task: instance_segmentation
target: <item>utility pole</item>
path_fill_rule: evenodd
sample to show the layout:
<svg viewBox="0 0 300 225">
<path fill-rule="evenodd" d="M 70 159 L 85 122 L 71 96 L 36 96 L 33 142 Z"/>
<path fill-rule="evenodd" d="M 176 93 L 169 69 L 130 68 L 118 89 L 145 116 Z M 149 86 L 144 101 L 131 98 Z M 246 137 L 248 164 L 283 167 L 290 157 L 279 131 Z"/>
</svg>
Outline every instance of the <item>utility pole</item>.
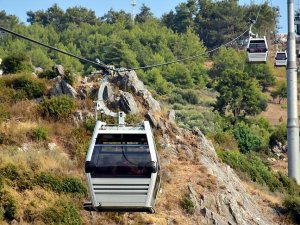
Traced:
<svg viewBox="0 0 300 225">
<path fill-rule="evenodd" d="M 136 0 L 131 0 L 131 18 L 133 25 L 135 21 L 135 12 L 136 4 Z"/>
<path fill-rule="evenodd" d="M 288 108 L 287 115 L 288 113 L 287 124 L 287 129 L 288 151 L 288 176 L 295 179 L 298 184 L 300 184 L 300 164 L 299 141 L 299 133 L 298 112 L 297 89 L 297 74 L 296 51 L 296 36 L 294 28 L 294 0 L 287 0 L 288 14 L 288 46 L 287 51 L 288 55 L 287 60 L 287 100 Z"/>
</svg>

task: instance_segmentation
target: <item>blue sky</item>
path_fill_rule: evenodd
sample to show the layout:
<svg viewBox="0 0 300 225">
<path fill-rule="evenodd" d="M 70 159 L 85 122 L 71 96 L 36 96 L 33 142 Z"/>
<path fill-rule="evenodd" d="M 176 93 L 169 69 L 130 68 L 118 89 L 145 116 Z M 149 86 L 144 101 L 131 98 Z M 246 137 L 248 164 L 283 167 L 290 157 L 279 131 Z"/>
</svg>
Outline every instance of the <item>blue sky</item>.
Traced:
<svg viewBox="0 0 300 225">
<path fill-rule="evenodd" d="M 45 10 L 51 6 L 56 3 L 64 10 L 69 7 L 78 6 L 82 6 L 91 9 L 95 11 L 97 16 L 99 17 L 105 14 L 109 9 L 120 10 L 122 9 L 128 12 L 132 11 L 130 6 L 131 0 L 65 0 L 61 1 L 49 0 L 0 0 L 1 10 L 5 10 L 8 14 L 12 14 L 18 16 L 22 22 L 26 22 L 26 12 L 31 10 L 35 11 L 41 9 Z M 142 3 L 144 3 L 151 8 L 152 12 L 159 18 L 163 13 L 168 12 L 181 2 L 187 2 L 183 0 L 136 0 L 137 4 L 136 11 L 141 7 Z M 279 6 L 282 17 L 280 17 L 280 22 L 279 26 L 281 27 L 280 32 L 287 32 L 287 0 L 269 0 L 270 4 L 274 6 Z M 259 4 L 266 0 L 240 0 L 240 4 L 249 4 L 252 2 Z M 295 7 L 298 7 L 298 1 L 294 0 L 296 1 Z"/>
</svg>

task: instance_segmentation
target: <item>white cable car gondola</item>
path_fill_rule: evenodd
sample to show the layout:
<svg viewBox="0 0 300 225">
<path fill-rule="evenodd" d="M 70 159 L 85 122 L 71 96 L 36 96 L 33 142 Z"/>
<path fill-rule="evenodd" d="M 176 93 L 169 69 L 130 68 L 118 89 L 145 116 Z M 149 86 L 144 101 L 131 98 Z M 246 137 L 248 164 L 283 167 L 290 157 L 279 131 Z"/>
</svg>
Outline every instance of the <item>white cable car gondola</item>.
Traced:
<svg viewBox="0 0 300 225">
<path fill-rule="evenodd" d="M 91 198 L 91 203 L 85 203 L 84 208 L 89 211 L 100 211 L 149 212 L 153 213 L 155 201 L 160 185 L 160 168 L 154 140 L 149 122 L 145 121 L 140 126 L 127 126 L 124 122 L 125 115 L 123 112 L 115 113 L 119 117 L 119 125 L 108 125 L 101 121 L 97 121 L 94 130 L 87 153 L 85 165 L 85 170 Z M 97 102 L 97 110 L 101 109 L 104 112 L 109 110 L 103 106 L 102 95 Z M 105 80 L 101 85 L 99 90 L 100 96 L 104 92 Z M 111 111 L 110 115 L 115 114 Z"/>
<path fill-rule="evenodd" d="M 277 51 L 276 54 L 275 59 L 275 63 L 273 64 L 277 67 L 285 67 L 287 64 L 287 55 L 286 51 Z"/>
<path fill-rule="evenodd" d="M 250 37 L 249 40 L 247 48 L 248 62 L 251 63 L 266 63 L 268 55 L 268 49 L 267 42 L 265 37 L 261 38 L 256 38 Z"/>
</svg>

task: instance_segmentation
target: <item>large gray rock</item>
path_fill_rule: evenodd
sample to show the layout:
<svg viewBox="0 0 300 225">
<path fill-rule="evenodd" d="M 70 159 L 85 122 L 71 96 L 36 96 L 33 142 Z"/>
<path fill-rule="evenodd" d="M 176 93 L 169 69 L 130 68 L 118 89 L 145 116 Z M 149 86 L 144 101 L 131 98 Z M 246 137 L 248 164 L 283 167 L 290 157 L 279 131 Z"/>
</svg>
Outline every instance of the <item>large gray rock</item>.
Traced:
<svg viewBox="0 0 300 225">
<path fill-rule="evenodd" d="M 122 71 L 122 68 L 118 73 L 117 72 L 111 81 L 113 83 L 114 83 L 124 91 L 130 90 L 134 93 L 133 94 L 141 96 L 143 100 L 143 103 L 147 109 L 153 113 L 157 112 L 161 112 L 160 104 L 153 98 L 151 93 L 147 90 L 142 81 L 139 80 L 135 72 L 136 71 Z"/>
<path fill-rule="evenodd" d="M 153 113 L 158 112 L 158 113 L 161 112 L 161 108 L 159 103 L 153 98 L 150 92 L 146 90 L 143 94 L 142 96 L 144 100 L 144 103 L 147 108 L 147 109 Z"/>
<path fill-rule="evenodd" d="M 64 68 L 62 65 L 55 65 L 53 68 L 54 71 L 56 72 L 57 76 L 64 76 L 65 75 Z"/>
<path fill-rule="evenodd" d="M 158 127 L 158 123 L 151 113 L 150 112 L 146 112 L 148 113 L 145 115 L 145 118 L 149 121 L 150 125 L 154 128 L 157 128 Z"/>
<path fill-rule="evenodd" d="M 120 91 L 121 95 L 120 96 L 119 105 L 122 110 L 126 113 L 134 114 L 138 113 L 138 108 L 133 96 L 133 95 L 127 92 Z"/>
<path fill-rule="evenodd" d="M 108 83 L 104 89 L 103 96 L 103 100 L 111 102 L 115 101 L 114 100 L 114 92 L 112 87 L 110 83 Z"/>
<path fill-rule="evenodd" d="M 168 119 L 173 122 L 175 122 L 175 110 L 172 109 L 168 111 Z"/>
<path fill-rule="evenodd" d="M 49 95 L 52 96 L 67 95 L 73 98 L 76 98 L 78 94 L 74 88 L 69 84 L 65 81 L 61 79 L 58 79 L 58 80 L 51 89 L 50 88 Z"/>
</svg>

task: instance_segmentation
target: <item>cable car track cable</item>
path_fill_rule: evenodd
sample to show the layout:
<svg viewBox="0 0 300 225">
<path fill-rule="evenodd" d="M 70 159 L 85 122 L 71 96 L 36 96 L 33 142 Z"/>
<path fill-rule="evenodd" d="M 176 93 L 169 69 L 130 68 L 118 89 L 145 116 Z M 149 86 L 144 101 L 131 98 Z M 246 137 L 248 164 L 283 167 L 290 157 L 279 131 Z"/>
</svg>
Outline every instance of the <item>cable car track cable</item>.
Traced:
<svg viewBox="0 0 300 225">
<path fill-rule="evenodd" d="M 57 48 L 43 43 L 35 40 L 26 36 L 20 34 L 7 29 L 2 27 L 0 27 L 0 31 L 1 30 L 5 32 L 9 33 L 18 37 L 34 43 L 50 49 L 61 53 L 69 56 L 80 60 L 81 61 L 85 62 L 98 66 L 103 69 L 108 69 L 108 66 L 102 63 L 98 63 L 88 59 L 84 58 L 80 56 L 78 56 L 68 52 Z"/>
</svg>

